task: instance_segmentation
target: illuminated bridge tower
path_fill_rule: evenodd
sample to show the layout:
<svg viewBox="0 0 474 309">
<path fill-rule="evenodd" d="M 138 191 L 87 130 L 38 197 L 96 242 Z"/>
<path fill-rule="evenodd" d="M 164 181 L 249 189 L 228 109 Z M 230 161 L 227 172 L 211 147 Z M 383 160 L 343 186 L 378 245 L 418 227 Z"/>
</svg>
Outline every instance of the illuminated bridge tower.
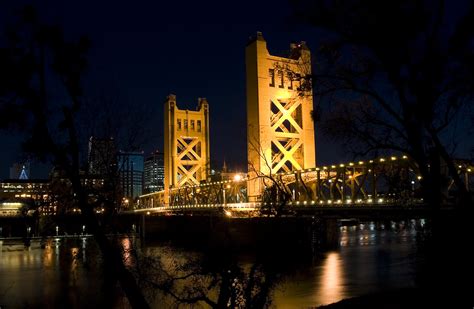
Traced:
<svg viewBox="0 0 474 309">
<path fill-rule="evenodd" d="M 313 108 L 312 88 L 309 82 L 305 82 L 305 77 L 311 73 L 311 56 L 309 50 L 304 42 L 290 45 L 290 54 L 288 58 L 271 55 L 268 51 L 266 42 L 259 31 L 255 38 L 246 46 L 246 81 L 247 103 L 247 130 L 249 173 L 248 193 L 249 199 L 255 201 L 262 192 L 262 183 L 260 179 L 255 178 L 257 172 L 265 174 L 272 174 L 315 167 L 315 151 L 314 128 L 311 112 Z"/>
<path fill-rule="evenodd" d="M 177 107 L 176 99 L 176 95 L 169 95 L 165 103 L 164 118 L 164 131 L 165 143 L 164 148 L 165 182 L 165 202 L 168 203 L 168 190 L 171 188 L 180 187 L 186 185 L 194 185 L 207 178 L 210 159 L 209 154 L 209 106 L 206 98 L 199 98 L 197 111 L 181 110 Z"/>
</svg>

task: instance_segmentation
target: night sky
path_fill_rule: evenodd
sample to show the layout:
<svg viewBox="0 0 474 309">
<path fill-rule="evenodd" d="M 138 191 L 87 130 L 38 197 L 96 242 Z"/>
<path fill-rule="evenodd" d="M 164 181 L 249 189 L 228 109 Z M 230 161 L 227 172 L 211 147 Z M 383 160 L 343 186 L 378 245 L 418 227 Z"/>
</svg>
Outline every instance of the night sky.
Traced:
<svg viewBox="0 0 474 309">
<path fill-rule="evenodd" d="M 26 3 L 31 3 L 37 7 L 41 18 L 49 23 L 63 25 L 66 34 L 72 38 L 85 34 L 92 39 L 92 47 L 89 54 L 89 68 L 85 82 L 89 86 L 116 90 L 128 100 L 130 108 L 145 106 L 151 111 L 151 119 L 146 124 L 153 132 L 143 148 L 146 154 L 155 149 L 163 149 L 163 102 L 168 94 L 176 93 L 179 109 L 195 109 L 198 97 L 206 97 L 210 105 L 211 159 L 214 168 L 221 168 L 224 158 L 230 168 L 241 170 L 246 168 L 246 142 L 245 47 L 249 37 L 262 30 L 271 53 L 280 54 L 289 49 L 290 42 L 305 40 L 312 50 L 316 50 L 320 34 L 313 29 L 296 25 L 292 19 L 290 6 L 286 0 L 268 2 L 250 1 L 221 2 L 213 3 L 198 1 L 187 2 L 177 1 L 59 1 L 45 1 L 14 1 L 0 3 L 0 23 L 2 28 L 9 15 Z M 0 171 L 0 178 L 7 178 L 10 165 L 21 157 L 19 145 L 20 138 L 9 134 L 1 133 L 2 149 Z M 348 158 L 326 139 L 322 138 L 316 130 L 317 164 L 336 163 Z M 33 177 L 45 177 L 45 168 L 33 170 Z"/>
</svg>

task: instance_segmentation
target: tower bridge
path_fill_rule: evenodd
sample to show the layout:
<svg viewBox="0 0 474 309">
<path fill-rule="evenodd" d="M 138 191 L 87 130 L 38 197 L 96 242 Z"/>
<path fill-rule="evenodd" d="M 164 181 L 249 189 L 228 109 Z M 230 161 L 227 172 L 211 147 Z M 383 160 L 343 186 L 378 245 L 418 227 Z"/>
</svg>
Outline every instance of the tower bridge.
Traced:
<svg viewBox="0 0 474 309">
<path fill-rule="evenodd" d="M 270 55 L 262 33 L 257 33 L 256 37 L 246 46 L 247 130 L 247 148 L 248 170 L 244 177 L 237 175 L 234 179 L 214 182 L 208 182 L 210 157 L 209 148 L 209 103 L 204 99 L 199 99 L 197 111 L 179 110 L 176 103 L 176 96 L 170 94 L 165 103 L 165 190 L 140 196 L 136 212 L 159 213 L 224 211 L 228 215 L 241 212 L 252 213 L 284 205 L 293 211 L 303 212 L 318 209 L 340 209 L 350 207 L 373 209 L 380 207 L 410 207 L 423 204 L 420 192 L 420 177 L 415 163 L 406 156 L 393 156 L 326 166 L 316 166 L 316 152 L 313 121 L 311 115 L 313 105 L 312 88 L 307 76 L 311 74 L 311 54 L 305 43 L 291 44 L 288 57 Z M 469 180 L 474 169 L 470 164 L 459 162 L 458 167 L 469 189 Z M 444 194 L 448 199 L 452 183 Z"/>
</svg>

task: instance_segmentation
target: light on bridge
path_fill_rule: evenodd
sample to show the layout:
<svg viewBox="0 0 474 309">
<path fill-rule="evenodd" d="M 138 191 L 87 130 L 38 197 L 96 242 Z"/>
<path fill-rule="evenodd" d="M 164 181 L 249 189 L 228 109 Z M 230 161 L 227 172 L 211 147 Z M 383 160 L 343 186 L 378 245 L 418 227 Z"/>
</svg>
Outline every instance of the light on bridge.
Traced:
<svg viewBox="0 0 474 309">
<path fill-rule="evenodd" d="M 231 212 L 226 210 L 225 213 L 226 216 L 231 217 L 232 215 L 232 213 Z"/>
<path fill-rule="evenodd" d="M 368 199 L 367 201 L 368 203 L 372 203 L 374 201 L 372 199 Z"/>
<path fill-rule="evenodd" d="M 378 201 L 378 203 L 383 203 L 384 200 L 381 198 L 379 198 Z"/>
<path fill-rule="evenodd" d="M 242 180 L 242 178 L 240 174 L 236 174 L 235 176 L 234 174 L 233 180 L 238 182 L 238 181 Z"/>
</svg>

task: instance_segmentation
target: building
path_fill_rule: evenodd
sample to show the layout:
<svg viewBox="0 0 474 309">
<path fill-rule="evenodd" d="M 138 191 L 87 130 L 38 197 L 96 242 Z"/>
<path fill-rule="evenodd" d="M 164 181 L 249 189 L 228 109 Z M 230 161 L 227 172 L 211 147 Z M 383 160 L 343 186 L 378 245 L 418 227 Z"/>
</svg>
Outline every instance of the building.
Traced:
<svg viewBox="0 0 474 309">
<path fill-rule="evenodd" d="M 312 88 L 309 77 L 311 73 L 311 54 L 305 42 L 290 45 L 290 53 L 285 57 L 276 56 L 270 54 L 262 34 L 258 32 L 255 38 L 250 41 L 246 48 L 246 84 L 247 106 L 247 131 L 249 174 L 248 192 L 250 200 L 258 200 L 262 192 L 262 185 L 261 178 L 257 177 L 257 173 L 262 173 L 267 175 L 315 167 L 316 158 L 315 151 L 314 124 L 311 115 L 313 108 Z"/>
<path fill-rule="evenodd" d="M 165 103 L 164 120 L 164 134 L 165 138 L 164 149 L 165 175 L 165 192 L 172 187 L 179 187 L 187 185 L 195 185 L 207 179 L 209 172 L 210 153 L 209 142 L 209 104 L 205 98 L 198 98 L 198 106 L 196 111 L 184 110 L 180 110 L 177 105 L 175 95 L 169 95 Z"/>
<path fill-rule="evenodd" d="M 160 191 L 164 189 L 164 179 L 165 175 L 164 166 L 164 152 L 154 151 L 150 156 L 145 159 L 144 166 L 144 194 Z"/>
<path fill-rule="evenodd" d="M 10 168 L 10 179 L 23 179 L 23 180 L 31 178 L 30 169 L 30 164 L 27 160 L 27 162 L 21 163 L 14 163 Z"/>
<path fill-rule="evenodd" d="M 88 170 L 89 174 L 103 177 L 107 178 L 115 174 L 117 167 L 117 151 L 114 139 L 112 138 L 101 139 L 94 137 L 90 137 L 89 141 L 88 154 Z"/>
<path fill-rule="evenodd" d="M 41 213 L 48 214 L 53 212 L 51 205 L 52 198 L 51 197 L 50 183 L 49 179 L 8 179 L 0 182 L 0 200 L 3 206 L 16 206 L 20 204 L 39 209 Z"/>
<path fill-rule="evenodd" d="M 144 160 L 143 152 L 124 152 L 120 151 L 118 154 L 118 165 L 119 181 L 122 194 L 125 199 L 133 200 L 143 193 Z"/>
</svg>

